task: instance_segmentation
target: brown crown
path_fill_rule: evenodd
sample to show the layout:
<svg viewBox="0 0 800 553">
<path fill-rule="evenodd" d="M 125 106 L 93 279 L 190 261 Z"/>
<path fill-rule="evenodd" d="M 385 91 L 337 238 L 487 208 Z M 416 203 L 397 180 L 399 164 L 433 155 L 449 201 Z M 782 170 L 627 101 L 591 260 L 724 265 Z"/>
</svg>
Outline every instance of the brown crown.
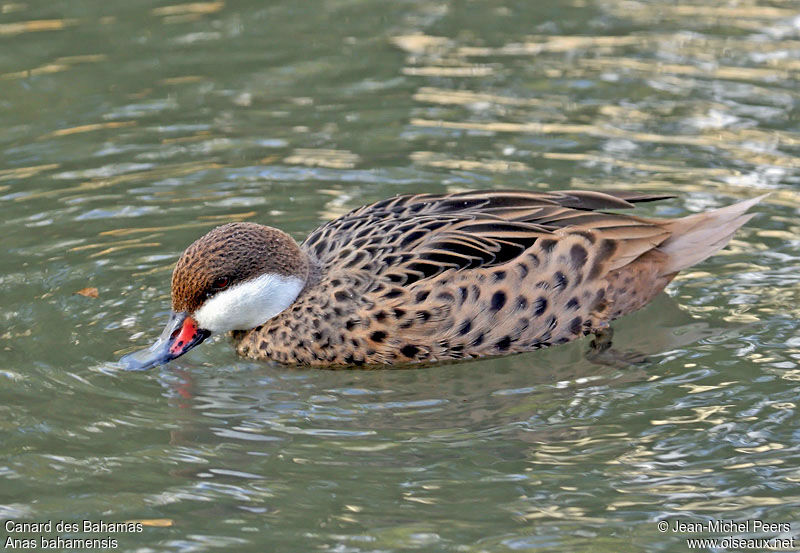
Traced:
<svg viewBox="0 0 800 553">
<path fill-rule="evenodd" d="M 308 274 L 308 262 L 306 256 L 289 235 L 277 229 L 253 223 L 238 222 L 226 224 L 214 229 L 191 244 L 182 255 L 175 267 L 172 278 L 172 306 L 174 311 L 194 312 L 208 298 L 220 289 L 214 286 L 223 279 L 227 280 L 226 288 L 266 273 L 297 276 L 305 280 Z"/>
</svg>

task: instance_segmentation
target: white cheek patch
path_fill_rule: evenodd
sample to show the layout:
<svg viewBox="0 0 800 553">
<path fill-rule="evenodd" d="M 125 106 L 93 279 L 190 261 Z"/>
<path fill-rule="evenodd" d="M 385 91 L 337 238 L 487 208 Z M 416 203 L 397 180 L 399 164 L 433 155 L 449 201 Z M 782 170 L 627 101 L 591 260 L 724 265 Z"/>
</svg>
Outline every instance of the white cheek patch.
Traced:
<svg viewBox="0 0 800 553">
<path fill-rule="evenodd" d="M 286 309 L 293 303 L 304 286 L 304 282 L 300 278 L 273 274 L 266 274 L 236 285 L 215 295 L 204 303 L 193 315 L 200 328 L 216 333 L 234 330 L 247 330 L 262 324 Z"/>
</svg>

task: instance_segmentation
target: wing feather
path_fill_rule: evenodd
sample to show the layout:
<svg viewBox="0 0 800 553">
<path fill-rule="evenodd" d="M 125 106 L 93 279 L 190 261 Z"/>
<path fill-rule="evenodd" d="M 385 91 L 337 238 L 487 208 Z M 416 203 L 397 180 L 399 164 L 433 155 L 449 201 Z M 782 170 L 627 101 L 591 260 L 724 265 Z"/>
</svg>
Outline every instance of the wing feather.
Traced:
<svg viewBox="0 0 800 553">
<path fill-rule="evenodd" d="M 329 272 L 349 271 L 368 265 L 375 276 L 386 275 L 392 282 L 407 286 L 414 282 L 435 277 L 446 271 L 492 267 L 512 261 L 539 240 L 544 238 L 558 240 L 571 231 L 590 231 L 605 242 L 614 242 L 614 254 L 606 261 L 607 271 L 622 266 L 669 238 L 670 233 L 662 224 L 630 215 L 601 211 L 633 208 L 635 203 L 663 199 L 669 196 L 621 192 L 569 191 L 555 192 L 486 191 L 433 194 L 401 195 L 361 207 L 320 227 L 307 238 L 303 246 Z"/>
</svg>

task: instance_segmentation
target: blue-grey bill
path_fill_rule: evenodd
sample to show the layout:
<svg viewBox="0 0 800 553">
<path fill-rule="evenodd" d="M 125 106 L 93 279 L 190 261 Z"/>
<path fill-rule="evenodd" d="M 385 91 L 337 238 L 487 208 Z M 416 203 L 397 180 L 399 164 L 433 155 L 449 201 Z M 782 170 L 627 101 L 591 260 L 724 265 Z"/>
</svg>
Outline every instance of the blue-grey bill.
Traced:
<svg viewBox="0 0 800 553">
<path fill-rule="evenodd" d="M 173 312 L 161 334 L 153 345 L 145 349 L 124 356 L 119 360 L 124 370 L 133 371 L 143 371 L 166 363 L 182 355 L 203 341 L 209 336 L 210 332 L 198 328 L 193 319 L 184 313 L 177 313 Z"/>
</svg>

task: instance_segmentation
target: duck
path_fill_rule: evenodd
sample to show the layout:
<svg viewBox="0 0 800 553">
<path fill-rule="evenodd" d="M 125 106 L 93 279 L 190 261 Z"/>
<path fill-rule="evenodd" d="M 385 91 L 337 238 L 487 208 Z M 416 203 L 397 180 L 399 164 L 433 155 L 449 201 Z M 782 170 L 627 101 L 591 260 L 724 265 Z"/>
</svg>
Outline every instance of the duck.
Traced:
<svg viewBox="0 0 800 553">
<path fill-rule="evenodd" d="M 724 247 L 753 214 L 747 212 L 765 196 L 678 218 L 647 218 L 627 213 L 639 203 L 668 199 L 674 196 L 621 191 L 560 190 L 556 191 L 490 190 L 399 195 L 358 208 L 317 228 L 300 244 L 282 230 L 250 222 L 234 222 L 218 226 L 188 246 L 175 265 L 171 282 L 171 313 L 163 333 L 150 348 L 121 358 L 127 370 L 145 370 L 175 360 L 214 335 L 229 333 L 239 356 L 287 365 L 339 368 L 422 365 L 519 353 L 565 343 L 592 333 L 600 337 L 613 320 L 642 308 L 658 295 L 679 272 L 706 259 Z"/>
</svg>

